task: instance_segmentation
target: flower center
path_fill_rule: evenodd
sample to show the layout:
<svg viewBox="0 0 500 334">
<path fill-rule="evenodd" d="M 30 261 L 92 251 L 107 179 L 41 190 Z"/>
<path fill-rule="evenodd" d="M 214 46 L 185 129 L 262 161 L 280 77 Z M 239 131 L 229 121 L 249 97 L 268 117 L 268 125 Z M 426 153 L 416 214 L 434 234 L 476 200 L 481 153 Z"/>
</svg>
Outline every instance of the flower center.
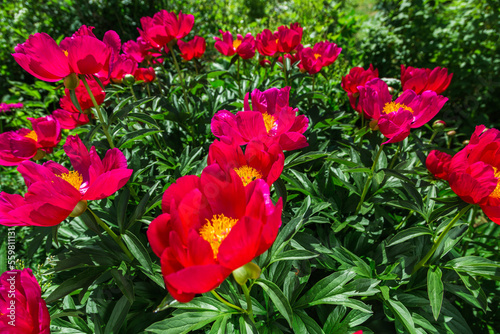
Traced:
<svg viewBox="0 0 500 334">
<path fill-rule="evenodd" d="M 269 133 L 272 128 L 276 126 L 276 119 L 273 115 L 269 115 L 266 111 L 266 113 L 263 113 L 263 118 L 266 129 L 268 133 Z"/>
<path fill-rule="evenodd" d="M 209 243 L 213 251 L 214 258 L 217 259 L 218 250 L 222 242 L 227 236 L 230 232 L 232 228 L 238 221 L 237 219 L 229 218 L 222 214 L 214 215 L 210 222 L 208 219 L 206 224 L 200 228 L 199 233 L 201 237 Z"/>
<path fill-rule="evenodd" d="M 500 170 L 499 170 L 495 167 L 492 166 L 494 170 L 494 176 L 498 179 L 497 181 L 497 185 L 495 189 L 493 191 L 489 196 L 495 198 L 500 198 Z"/>
<path fill-rule="evenodd" d="M 64 173 L 59 175 L 56 175 L 69 183 L 78 190 L 79 190 L 81 185 L 83 181 L 83 179 L 82 175 L 80 175 L 78 171 L 69 171 L 68 173 Z"/>
<path fill-rule="evenodd" d="M 411 112 L 411 113 L 415 112 L 411 108 L 403 104 L 398 103 L 394 102 L 388 102 L 390 103 L 386 103 L 382 111 L 383 113 L 387 114 L 398 111 L 399 109 L 403 109 Z"/>
<path fill-rule="evenodd" d="M 254 168 L 246 165 L 238 168 L 233 169 L 240 177 L 244 185 L 245 186 L 249 184 L 251 182 L 257 179 L 261 179 L 263 176 L 261 173 Z"/>
<path fill-rule="evenodd" d="M 317 59 L 321 57 L 321 54 L 316 54 L 318 53 L 314 54 L 315 59 Z"/>
<path fill-rule="evenodd" d="M 67 50 L 63 50 L 64 53 L 67 58 L 68 56 L 68 51 Z"/>
<path fill-rule="evenodd" d="M 36 132 L 32 130 L 33 131 L 31 131 L 23 137 L 29 138 L 35 141 L 36 143 L 38 140 L 38 138 Z"/>
<path fill-rule="evenodd" d="M 233 47 L 235 50 L 241 45 L 242 41 L 237 39 L 238 40 L 234 40 L 233 43 Z"/>
</svg>

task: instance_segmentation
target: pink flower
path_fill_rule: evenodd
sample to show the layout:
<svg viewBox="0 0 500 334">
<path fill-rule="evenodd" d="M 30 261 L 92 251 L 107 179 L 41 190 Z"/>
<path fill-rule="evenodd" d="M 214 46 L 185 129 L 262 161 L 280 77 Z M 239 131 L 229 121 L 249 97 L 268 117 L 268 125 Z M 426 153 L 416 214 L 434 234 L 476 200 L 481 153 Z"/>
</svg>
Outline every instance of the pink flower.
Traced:
<svg viewBox="0 0 500 334">
<path fill-rule="evenodd" d="M 53 112 L 53 116 L 58 120 L 63 129 L 73 129 L 78 126 L 86 124 L 89 122 L 89 117 L 92 113 L 90 108 L 95 107 L 83 83 L 81 81 L 75 90 L 75 94 L 83 112 L 81 114 L 73 103 L 70 97 L 70 93 L 69 89 L 65 89 L 65 95 L 60 100 L 60 105 L 62 109 L 58 109 Z M 98 83 L 98 82 L 93 79 L 86 79 L 98 105 L 101 105 L 104 101 L 106 95 L 105 92 Z"/>
<path fill-rule="evenodd" d="M 100 200 L 113 194 L 127 183 L 133 171 L 127 168 L 127 162 L 122 152 L 115 148 L 108 151 L 102 161 L 93 146 L 89 152 L 78 136 L 69 136 L 64 146 L 64 150 L 69 157 L 74 170 L 69 170 L 65 167 L 50 160 L 42 165 L 27 161 L 21 163 L 17 169 L 24 178 L 28 191 L 24 197 L 0 192 L 0 224 L 11 226 L 53 226 L 60 223 L 69 216 L 75 217 L 83 213 L 87 207 L 87 200 Z"/>
<path fill-rule="evenodd" d="M 12 110 L 10 109 L 18 108 L 22 108 L 23 106 L 23 104 L 21 103 L 15 103 L 11 104 L 5 103 L 0 103 L 0 113 L 3 112 L 8 112 Z"/>
<path fill-rule="evenodd" d="M 301 60 L 301 53 L 304 48 L 302 44 L 299 44 L 296 48 L 289 53 L 284 54 L 284 58 L 286 58 L 290 59 L 290 64 L 294 64 Z M 279 56 L 278 58 L 278 62 L 283 63 L 283 56 Z M 299 63 L 298 66 L 301 71 L 304 72 L 303 66 Z"/>
<path fill-rule="evenodd" d="M 178 40 L 184 38 L 191 30 L 194 24 L 194 15 L 183 14 L 181 10 L 178 16 L 173 12 L 167 12 L 166 10 L 162 10 L 154 15 L 153 18 L 149 17 L 145 17 L 141 18 L 141 22 L 142 30 L 138 29 L 142 38 L 150 43 L 154 48 L 159 49 L 166 47 L 169 42 Z"/>
<path fill-rule="evenodd" d="M 236 53 L 243 59 L 249 59 L 254 57 L 255 53 L 255 39 L 249 32 L 243 39 L 242 35 L 238 34 L 236 40 L 233 40 L 233 35 L 229 32 L 223 32 L 221 29 L 220 32 L 222 35 L 222 40 L 218 37 L 214 37 L 215 41 L 215 48 L 222 54 L 228 56 L 232 56 Z"/>
<path fill-rule="evenodd" d="M 28 267 L 22 270 L 12 270 L 4 272 L 0 277 L 0 332 L 14 334 L 50 334 L 50 316 L 45 302 L 41 296 L 42 292 L 40 286 L 32 272 Z"/>
<path fill-rule="evenodd" d="M 256 43 L 256 47 L 259 53 L 264 56 L 269 56 L 274 57 L 278 52 L 278 38 L 274 32 L 274 34 L 268 29 L 264 29 L 261 33 L 257 34 Z"/>
<path fill-rule="evenodd" d="M 431 91 L 426 91 L 420 95 L 411 90 L 406 90 L 393 102 L 386 83 L 378 78 L 374 78 L 362 86 L 358 86 L 360 94 L 359 101 L 359 105 L 369 118 L 373 119 L 371 126 L 376 128 L 377 124 L 383 135 L 390 139 L 383 144 L 399 142 L 406 138 L 409 134 L 411 128 L 416 128 L 420 127 L 432 119 L 439 111 L 448 99 Z"/>
<path fill-rule="evenodd" d="M 439 94 L 443 93 L 448 87 L 454 74 L 448 75 L 448 71 L 447 68 L 436 67 L 435 69 L 407 67 L 406 69 L 404 65 L 401 65 L 401 81 L 402 89 L 405 90 L 410 89 L 414 91 L 418 94 L 420 94 L 427 90 L 431 90 Z"/>
<path fill-rule="evenodd" d="M 205 52 L 206 48 L 206 42 L 204 38 L 199 36 L 195 36 L 193 40 L 186 42 L 179 40 L 178 43 L 179 49 L 181 53 L 181 57 L 186 61 L 189 61 L 194 58 L 201 58 Z"/>
<path fill-rule="evenodd" d="M 152 82 L 156 79 L 156 75 L 155 71 L 153 67 L 148 67 L 150 68 L 137 68 L 135 72 L 134 73 L 134 77 L 136 81 Z"/>
<path fill-rule="evenodd" d="M 347 75 L 342 78 L 341 87 L 346 91 L 348 95 L 349 101 L 353 109 L 361 113 L 362 111 L 361 106 L 356 102 L 359 94 L 358 86 L 363 86 L 369 81 L 374 78 L 378 78 L 378 70 L 373 68 L 372 63 L 366 71 L 360 67 L 353 67 Z"/>
<path fill-rule="evenodd" d="M 323 41 L 315 44 L 313 48 L 305 48 L 300 52 L 301 65 L 308 73 L 312 75 L 319 72 L 322 68 L 331 65 L 337 58 L 342 50 L 335 43 L 331 43 L 327 41 Z"/>
<path fill-rule="evenodd" d="M 0 165 L 9 166 L 17 165 L 26 160 L 33 159 L 38 160 L 42 158 L 48 153 L 52 153 L 53 149 L 59 142 L 61 138 L 61 127 L 57 120 L 51 116 L 36 118 L 27 118 L 32 124 L 33 131 L 25 128 L 0 134 Z"/>
<path fill-rule="evenodd" d="M 245 154 L 239 145 L 233 144 L 227 144 L 221 141 L 216 140 L 210 145 L 207 164 L 210 165 L 216 163 L 228 174 L 230 170 L 234 170 L 241 178 L 245 186 L 257 179 L 262 179 L 266 181 L 270 187 L 280 176 L 284 166 L 284 155 L 279 145 L 274 142 L 269 148 L 263 143 L 258 140 L 253 140 L 249 142 L 245 149 Z"/>
<path fill-rule="evenodd" d="M 250 109 L 248 98 L 248 93 L 245 98 L 244 105 L 245 111 L 240 111 L 235 115 L 226 110 L 222 110 L 215 114 L 212 120 L 211 125 L 212 131 L 215 136 L 227 143 L 233 142 L 237 145 L 244 145 L 253 139 L 258 139 L 270 147 L 274 143 L 279 143 L 282 150 L 291 150 L 298 149 L 308 146 L 307 140 L 303 134 L 307 130 L 308 124 L 308 119 L 305 115 L 296 116 L 298 109 L 289 106 L 289 97 L 290 87 L 286 87 L 281 89 L 272 88 L 262 92 L 256 88 L 252 93 L 252 109 Z"/>
<path fill-rule="evenodd" d="M 300 44 L 302 39 L 303 29 L 298 22 L 290 25 L 290 29 L 286 26 L 282 26 L 278 27 L 278 31 L 274 34 L 278 38 L 277 51 L 280 52 L 289 53 L 293 50 Z"/>
</svg>

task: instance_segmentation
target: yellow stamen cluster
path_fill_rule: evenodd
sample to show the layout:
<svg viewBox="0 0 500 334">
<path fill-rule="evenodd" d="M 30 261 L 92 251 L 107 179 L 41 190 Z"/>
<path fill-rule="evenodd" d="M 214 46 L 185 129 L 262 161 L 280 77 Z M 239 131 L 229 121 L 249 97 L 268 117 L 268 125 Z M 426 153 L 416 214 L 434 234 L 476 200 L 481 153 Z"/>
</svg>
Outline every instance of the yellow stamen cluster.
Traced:
<svg viewBox="0 0 500 334">
<path fill-rule="evenodd" d="M 68 173 L 64 173 L 59 175 L 56 175 L 69 183 L 78 190 L 79 190 L 81 185 L 83 181 L 83 179 L 82 175 L 80 175 L 78 171 L 69 171 Z"/>
<path fill-rule="evenodd" d="M 411 113 L 415 112 L 411 108 L 403 104 L 398 103 L 394 102 L 388 102 L 390 103 L 386 103 L 382 111 L 383 113 L 387 114 L 398 111 L 399 109 L 403 109 L 411 112 Z"/>
<path fill-rule="evenodd" d="M 236 51 L 237 49 L 241 44 L 242 42 L 242 40 L 239 40 L 237 39 L 233 41 L 233 47 Z"/>
<path fill-rule="evenodd" d="M 259 171 L 252 167 L 246 165 L 238 168 L 233 169 L 240 177 L 244 185 L 245 186 L 249 184 L 251 182 L 257 179 L 261 179 L 263 176 Z"/>
<path fill-rule="evenodd" d="M 210 222 L 207 218 L 207 222 L 199 231 L 200 236 L 209 243 L 213 251 L 214 258 L 217 259 L 218 252 L 220 245 L 230 232 L 233 226 L 237 223 L 238 219 L 229 218 L 222 214 L 214 215 Z"/>
<path fill-rule="evenodd" d="M 495 167 L 492 166 L 494 170 L 494 176 L 498 179 L 497 181 L 497 185 L 495 189 L 493 191 L 489 196 L 495 198 L 500 198 L 500 170 L 499 170 Z"/>
<path fill-rule="evenodd" d="M 23 137 L 29 138 L 35 141 L 36 143 L 38 140 L 38 138 L 36 132 L 32 130 L 33 131 L 31 131 Z"/>
<path fill-rule="evenodd" d="M 314 54 L 315 59 L 317 59 L 321 57 L 323 55 L 319 54 L 315 53 L 317 54 Z"/>
<path fill-rule="evenodd" d="M 67 58 L 68 56 L 68 51 L 67 50 L 63 50 L 64 53 Z"/>
<path fill-rule="evenodd" d="M 269 115 L 266 111 L 266 113 L 263 113 L 263 118 L 266 129 L 268 133 L 269 133 L 272 128 L 276 126 L 276 119 L 273 115 Z"/>
</svg>

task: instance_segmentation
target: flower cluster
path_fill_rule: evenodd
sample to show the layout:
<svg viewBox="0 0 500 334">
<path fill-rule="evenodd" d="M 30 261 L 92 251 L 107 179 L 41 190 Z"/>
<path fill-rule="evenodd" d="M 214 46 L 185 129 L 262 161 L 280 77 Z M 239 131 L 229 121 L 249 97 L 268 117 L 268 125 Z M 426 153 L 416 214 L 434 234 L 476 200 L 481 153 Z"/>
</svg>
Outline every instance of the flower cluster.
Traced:
<svg viewBox="0 0 500 334">
<path fill-rule="evenodd" d="M 162 214 L 151 223 L 147 233 L 152 249 L 161 260 L 162 271 L 167 289 L 178 301 L 189 302 L 196 294 L 207 292 L 216 288 L 234 271 L 250 262 L 269 248 L 274 241 L 281 225 L 282 199 L 273 204 L 270 197 L 270 186 L 279 178 L 284 166 L 284 149 L 291 150 L 304 147 L 308 144 L 303 134 L 309 125 L 306 116 L 296 116 L 297 110 L 289 106 L 289 87 L 282 89 L 273 88 L 263 92 L 256 90 L 251 93 L 252 110 L 249 105 L 249 96 L 245 98 L 245 110 L 234 114 L 225 110 L 220 111 L 212 118 L 212 133 L 219 138 L 209 147 L 208 165 L 199 176 L 192 175 L 181 177 L 165 191 L 162 201 Z M 241 145 L 246 145 L 244 152 Z"/>
<path fill-rule="evenodd" d="M 8 112 L 12 110 L 12 109 L 16 109 L 24 107 L 22 103 L 10 103 L 12 104 L 6 103 L 0 103 L 0 113 L 4 112 Z"/>
<path fill-rule="evenodd" d="M 351 69 L 349 74 L 342 78 L 342 88 L 347 92 L 352 107 L 367 119 L 371 120 L 370 127 L 374 130 L 379 130 L 388 139 L 384 144 L 402 141 L 409 135 L 411 129 L 421 127 L 433 118 L 441 109 L 448 99 L 440 94 L 448 87 L 452 76 L 447 74 L 447 69 L 437 68 L 433 70 L 427 69 L 417 69 L 410 67 L 406 69 L 402 65 L 401 79 L 403 91 L 394 101 L 388 85 L 382 80 L 378 78 L 378 71 L 371 66 L 367 70 L 357 67 Z"/>
</svg>

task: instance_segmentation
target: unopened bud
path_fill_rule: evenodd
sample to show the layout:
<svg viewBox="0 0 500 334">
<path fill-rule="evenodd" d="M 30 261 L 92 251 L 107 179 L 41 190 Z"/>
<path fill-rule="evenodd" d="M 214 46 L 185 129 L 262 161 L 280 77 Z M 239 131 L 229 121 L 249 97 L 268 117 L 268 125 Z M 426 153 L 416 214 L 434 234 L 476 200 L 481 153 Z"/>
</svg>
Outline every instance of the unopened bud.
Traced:
<svg viewBox="0 0 500 334">
<path fill-rule="evenodd" d="M 374 131 L 375 131 L 379 130 L 378 121 L 376 119 L 372 119 L 369 124 L 370 129 Z"/>
<path fill-rule="evenodd" d="M 72 73 L 70 74 L 64 78 L 64 85 L 66 89 L 73 90 L 77 88 L 80 82 L 80 80 L 76 74 L 77 73 Z"/>
<path fill-rule="evenodd" d="M 393 87 L 389 86 L 388 88 L 389 92 L 391 95 L 394 94 L 395 89 Z"/>
<path fill-rule="evenodd" d="M 470 141 L 469 140 L 465 140 L 461 143 L 464 145 L 468 145 Z"/>
<path fill-rule="evenodd" d="M 451 130 L 447 132 L 447 135 L 451 137 L 455 136 L 456 135 L 456 131 L 455 130 Z"/>
<path fill-rule="evenodd" d="M 437 120 L 433 123 L 432 127 L 434 130 L 441 131 L 446 127 L 446 123 L 444 121 L 440 120 Z"/>
<path fill-rule="evenodd" d="M 242 285 L 246 284 L 247 280 L 250 279 L 255 279 L 259 278 L 261 272 L 261 268 L 256 264 L 252 262 L 249 262 L 243 266 L 233 271 L 233 276 L 238 284 Z"/>
<path fill-rule="evenodd" d="M 87 204 L 87 200 L 80 200 L 72 211 L 69 216 L 72 217 L 77 217 L 84 213 L 86 210 L 88 205 Z"/>
<path fill-rule="evenodd" d="M 125 74 L 122 81 L 126 86 L 130 86 L 134 84 L 135 83 L 135 79 L 133 75 L 131 74 Z"/>
<path fill-rule="evenodd" d="M 36 154 L 33 158 L 33 160 L 37 161 L 45 157 L 46 156 L 46 152 L 40 149 L 38 149 Z"/>
</svg>

